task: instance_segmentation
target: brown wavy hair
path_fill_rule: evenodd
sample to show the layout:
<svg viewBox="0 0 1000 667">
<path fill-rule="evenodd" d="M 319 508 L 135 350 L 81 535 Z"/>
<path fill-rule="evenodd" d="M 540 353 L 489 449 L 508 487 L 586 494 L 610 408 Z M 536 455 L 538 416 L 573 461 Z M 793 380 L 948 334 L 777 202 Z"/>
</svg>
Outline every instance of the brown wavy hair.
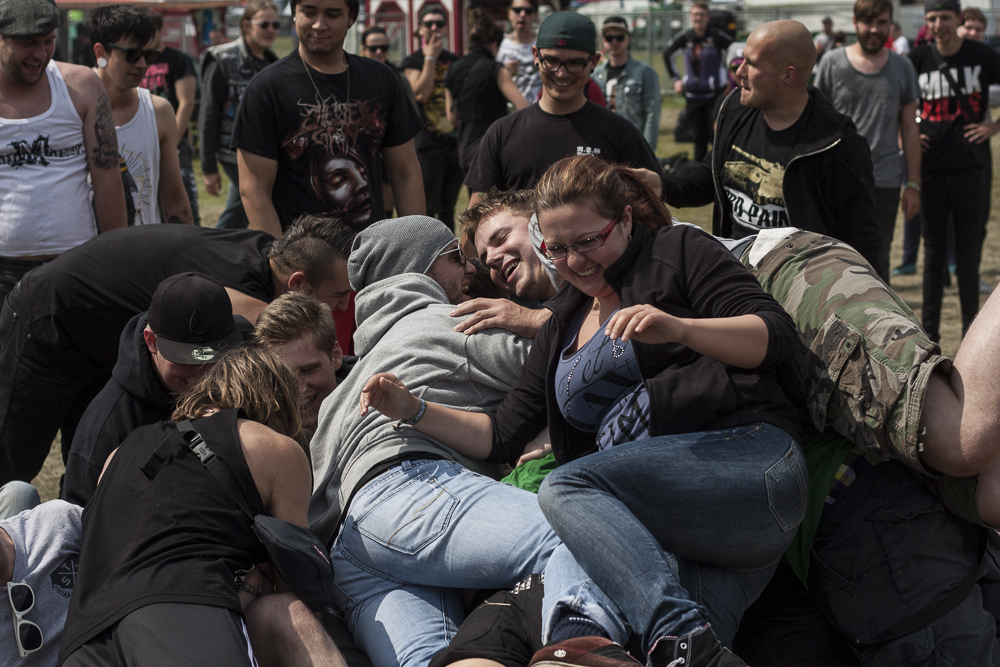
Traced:
<svg viewBox="0 0 1000 667">
<path fill-rule="evenodd" d="M 181 399 L 172 416 L 174 421 L 201 417 L 210 411 L 241 408 L 249 419 L 262 424 L 281 434 L 292 438 L 305 448 L 308 444 L 302 432 L 300 413 L 301 396 L 295 374 L 276 354 L 259 344 L 249 343 L 229 351 L 201 377 Z"/>
<path fill-rule="evenodd" d="M 561 206 L 588 204 L 601 216 L 612 219 L 620 215 L 627 204 L 631 206 L 633 224 L 643 224 L 655 230 L 672 225 L 672 218 L 666 206 L 647 185 L 625 166 L 610 164 L 595 156 L 584 155 L 561 159 L 548 169 L 536 185 L 536 210 L 540 220 L 543 213 Z"/>
</svg>

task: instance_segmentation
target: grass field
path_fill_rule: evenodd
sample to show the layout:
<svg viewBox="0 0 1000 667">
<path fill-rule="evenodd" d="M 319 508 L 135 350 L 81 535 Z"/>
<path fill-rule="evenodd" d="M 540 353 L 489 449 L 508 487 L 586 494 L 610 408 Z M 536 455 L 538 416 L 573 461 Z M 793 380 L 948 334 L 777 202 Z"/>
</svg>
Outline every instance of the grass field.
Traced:
<svg viewBox="0 0 1000 667">
<path fill-rule="evenodd" d="M 982 279 L 994 286 L 1000 279 L 1000 196 L 995 179 L 992 197 L 992 206 L 981 266 Z M 953 279 L 951 287 L 945 289 L 941 329 L 943 353 L 954 356 L 961 340 L 961 319 L 956 285 Z M 683 102 L 671 96 L 664 99 L 659 144 L 657 154 L 664 157 L 683 151 L 693 154 L 693 146 L 689 144 L 678 144 L 673 141 L 673 127 Z M 57 437 L 42 472 L 33 482 L 39 490 L 43 500 L 57 497 L 59 480 L 63 470 Z M 893 277 L 892 287 L 919 317 L 921 305 L 921 277 L 923 250 L 921 245 L 917 275 Z M 223 173 L 223 186 L 220 198 L 207 195 L 199 176 L 199 202 L 203 226 L 213 226 L 223 209 L 228 181 Z M 710 231 L 711 227 L 712 206 L 698 208 L 673 210 L 676 219 L 697 224 Z M 891 256 L 891 267 L 899 264 L 902 252 L 902 218 L 898 221 Z M 993 146 L 994 174 L 1000 173 L 1000 134 L 992 138 Z M 465 210 L 468 200 L 467 192 L 463 189 L 455 211 Z M 276 44 L 276 51 L 287 53 L 290 49 L 290 42 Z M 200 165 L 196 160 L 195 171 L 200 174 Z"/>
</svg>

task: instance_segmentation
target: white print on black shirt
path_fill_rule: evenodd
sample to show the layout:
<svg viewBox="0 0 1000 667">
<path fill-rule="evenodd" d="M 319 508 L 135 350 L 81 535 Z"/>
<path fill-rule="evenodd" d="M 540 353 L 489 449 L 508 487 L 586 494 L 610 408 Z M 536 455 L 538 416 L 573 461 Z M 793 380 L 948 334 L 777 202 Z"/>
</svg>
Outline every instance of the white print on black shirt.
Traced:
<svg viewBox="0 0 1000 667">
<path fill-rule="evenodd" d="M 950 121 L 963 116 L 962 109 L 947 79 L 940 71 L 935 70 L 918 74 L 918 82 L 921 92 L 921 119 L 934 122 Z M 965 119 L 970 122 L 977 122 L 981 116 L 982 100 L 982 90 L 979 77 L 982 69 L 980 65 L 962 67 L 964 82 L 961 93 L 968 99 L 971 108 L 978 117 Z M 949 68 L 952 77 L 958 84 L 959 78 L 959 68 Z M 968 85 L 972 82 L 971 91 Z"/>
<path fill-rule="evenodd" d="M 51 163 L 45 158 L 59 158 L 74 157 L 83 153 L 84 149 L 83 143 L 65 149 L 53 150 L 49 148 L 49 136 L 38 134 L 36 138 L 29 144 L 27 140 L 14 140 L 7 145 L 13 148 L 13 152 L 0 155 L 0 165 L 7 165 L 16 168 L 26 165 L 36 165 L 47 166 Z"/>
<path fill-rule="evenodd" d="M 741 225 L 758 229 L 788 226 L 788 216 L 784 205 L 782 185 L 784 174 L 784 167 L 778 163 L 765 160 L 752 155 L 734 145 L 731 149 L 746 160 L 725 161 L 723 172 L 723 181 L 733 219 Z"/>
<path fill-rule="evenodd" d="M 61 596 L 68 599 L 71 595 L 75 586 L 75 581 L 78 568 L 79 554 L 72 554 L 65 559 L 50 575 L 52 586 L 54 591 Z"/>
<path fill-rule="evenodd" d="M 581 146 L 577 146 L 576 153 L 577 156 L 586 155 L 601 155 L 601 149 Z"/>
</svg>

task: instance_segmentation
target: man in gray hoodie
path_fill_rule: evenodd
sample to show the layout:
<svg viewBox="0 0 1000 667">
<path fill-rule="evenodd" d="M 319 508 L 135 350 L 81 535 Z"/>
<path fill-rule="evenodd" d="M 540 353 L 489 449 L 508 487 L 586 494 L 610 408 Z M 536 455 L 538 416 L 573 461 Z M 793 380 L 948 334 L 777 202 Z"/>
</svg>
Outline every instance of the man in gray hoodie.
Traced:
<svg viewBox="0 0 1000 667">
<path fill-rule="evenodd" d="M 310 444 L 315 484 L 309 512 L 310 528 L 332 548 L 338 604 L 357 643 L 377 667 L 426 665 L 456 631 L 463 619 L 462 588 L 508 588 L 533 573 L 542 572 L 559 541 L 540 512 L 535 494 L 495 481 L 501 472 L 496 466 L 465 457 L 411 427 L 419 416 L 406 423 L 394 421 L 374 410 L 359 414 L 360 389 L 375 373 L 392 372 L 422 399 L 464 410 L 493 412 L 518 378 L 531 341 L 497 328 L 469 336 L 454 329 L 461 319 L 450 316 L 474 270 L 449 229 L 439 221 L 418 215 L 378 222 L 356 236 L 348 265 L 351 286 L 357 290 L 355 348 L 359 358 L 352 372 L 323 403 L 316 432 Z M 589 614 L 614 639 L 623 640 L 623 628 L 604 611 Z M 572 585 L 582 589 L 583 573 Z"/>
</svg>

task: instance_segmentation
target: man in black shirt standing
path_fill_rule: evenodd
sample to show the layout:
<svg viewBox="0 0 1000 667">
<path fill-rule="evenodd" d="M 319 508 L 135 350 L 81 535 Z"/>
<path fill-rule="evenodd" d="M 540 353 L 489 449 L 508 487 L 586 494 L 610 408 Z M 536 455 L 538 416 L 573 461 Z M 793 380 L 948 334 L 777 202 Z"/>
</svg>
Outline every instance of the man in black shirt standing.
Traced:
<svg viewBox="0 0 1000 667">
<path fill-rule="evenodd" d="M 197 86 L 193 59 L 185 53 L 163 44 L 163 18 L 160 13 L 150 12 L 157 30 L 154 48 L 161 51 L 161 56 L 157 61 L 149 66 L 140 86 L 169 101 L 174 110 L 178 131 L 179 140 L 177 148 L 183 184 L 189 198 L 193 222 L 196 226 L 200 224 L 197 189 L 193 167 L 193 150 L 189 134 L 189 126 L 194 109 Z"/>
<path fill-rule="evenodd" d="M 303 213 L 336 216 L 357 232 L 383 217 L 380 157 L 384 159 L 399 216 L 425 213 L 423 181 L 413 142 L 421 123 L 405 94 L 397 74 L 380 62 L 344 53 L 343 44 L 348 29 L 355 23 L 359 9 L 358 0 L 292 0 L 291 4 L 299 45 L 295 51 L 263 71 L 249 83 L 240 103 L 233 132 L 232 147 L 237 149 L 240 191 L 251 228 L 278 236 Z"/>
<path fill-rule="evenodd" d="M 548 16 L 540 27 L 533 53 L 543 81 L 543 92 L 539 102 L 495 122 L 485 134 L 465 181 L 473 193 L 469 204 L 470 208 L 480 202 L 491 188 L 518 190 L 532 188 L 550 165 L 563 158 L 578 155 L 595 155 L 609 162 L 626 164 L 634 168 L 660 174 L 662 170 L 651 148 L 639 130 L 628 119 L 588 101 L 584 94 L 584 87 L 599 58 L 595 52 L 596 28 L 590 18 L 572 11 L 559 11 Z"/>
<path fill-rule="evenodd" d="M 445 77 L 452 62 L 459 60 L 460 56 L 445 49 L 443 42 L 447 29 L 446 10 L 439 4 L 427 4 L 420 10 L 418 32 L 423 48 L 411 54 L 401 62 L 400 66 L 412 87 L 425 124 L 416 138 L 417 155 L 422 169 L 427 215 L 443 221 L 450 227 L 454 219 L 454 206 L 464 178 L 464 170 L 460 167 L 456 131 L 448 119 L 445 101 Z"/>
<path fill-rule="evenodd" d="M 858 134 L 851 119 L 835 110 L 823 95 L 806 85 L 817 57 L 810 33 L 800 22 L 788 20 L 762 24 L 750 34 L 744 53 L 745 60 L 735 74 L 740 88 L 726 97 L 720 110 L 713 150 L 706 160 L 680 172 L 670 171 L 663 178 L 664 200 L 673 207 L 702 206 L 714 200 L 713 235 L 730 238 L 742 238 L 767 228 L 792 226 L 830 236 L 850 244 L 883 276 L 880 257 L 882 242 L 875 205 L 873 165 L 867 141 Z"/>
<path fill-rule="evenodd" d="M 702 161 L 707 151 L 708 143 L 712 135 L 712 122 L 720 96 L 725 93 L 729 81 L 725 66 L 725 54 L 733 40 L 727 35 L 709 25 L 710 13 L 706 0 L 696 0 L 692 5 L 690 11 L 691 28 L 675 36 L 663 52 L 665 67 L 672 79 L 675 92 L 685 97 L 685 111 L 694 133 L 694 161 Z M 674 54 L 683 50 L 685 71 L 682 77 L 674 65 Z"/>
<path fill-rule="evenodd" d="M 924 151 L 922 162 L 922 206 L 924 217 L 925 260 L 923 282 L 922 324 L 932 341 L 940 340 L 940 323 L 943 286 L 947 262 L 946 230 L 950 218 L 954 221 L 957 276 L 964 334 L 979 310 L 979 269 L 982 247 L 984 190 L 987 186 L 986 171 L 990 163 L 989 139 L 1000 130 L 1000 125 L 986 120 L 989 84 L 1000 82 L 1000 54 L 987 45 L 958 36 L 961 8 L 958 0 L 926 0 L 925 19 L 935 41 L 912 49 L 909 56 L 918 74 L 921 143 Z"/>
</svg>

